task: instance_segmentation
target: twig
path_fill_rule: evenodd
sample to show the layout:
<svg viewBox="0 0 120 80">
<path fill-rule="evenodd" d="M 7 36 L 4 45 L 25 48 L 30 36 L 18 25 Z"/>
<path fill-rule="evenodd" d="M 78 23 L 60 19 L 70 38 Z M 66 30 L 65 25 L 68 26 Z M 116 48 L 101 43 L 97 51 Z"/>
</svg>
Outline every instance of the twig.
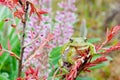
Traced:
<svg viewBox="0 0 120 80">
<path fill-rule="evenodd" d="M 84 62 L 83 63 L 81 59 L 81 61 L 82 63 L 77 70 L 77 74 L 75 78 L 73 79 L 77 80 L 76 79 L 79 75 L 82 70 L 84 69 L 85 65 L 88 61 L 90 58 L 91 57 L 83 57 L 84 59 L 83 58 Z"/>
<path fill-rule="evenodd" d="M 60 69 L 60 68 L 59 66 L 55 72 L 54 72 L 52 80 L 55 80 L 55 77 L 57 73 Z"/>
<path fill-rule="evenodd" d="M 23 47 L 29 46 L 30 45 L 34 42 L 40 38 L 40 36 L 37 37 L 30 42 L 24 45 Z"/>
<path fill-rule="evenodd" d="M 30 60 L 34 58 L 39 50 L 40 50 L 46 45 L 48 41 L 47 40 L 43 42 L 40 46 L 34 53 L 34 54 L 31 55 L 23 64 L 23 66 L 27 64 Z"/>
<path fill-rule="evenodd" d="M 2 51 L 10 53 L 10 55 L 14 55 L 12 56 L 14 57 L 18 60 L 20 60 L 20 59 L 14 52 L 4 49 L 2 49 Z"/>
<path fill-rule="evenodd" d="M 26 24 L 27 17 L 27 13 L 29 5 L 29 3 L 30 2 L 26 1 L 26 7 L 24 9 L 25 15 L 24 16 L 24 20 L 22 21 L 23 25 L 23 30 L 22 34 L 21 45 L 20 58 L 18 70 L 18 77 L 21 77 L 22 67 L 23 54 L 24 52 L 25 47 L 23 47 L 24 45 L 25 32 Z"/>
<path fill-rule="evenodd" d="M 16 26 L 16 29 L 15 28 L 19 41 L 20 39 L 20 34 Z M 11 19 L 15 25 L 16 25 L 15 19 L 13 15 L 12 16 L 13 19 Z M 14 14 L 13 12 L 12 14 Z"/>
<path fill-rule="evenodd" d="M 21 0 L 18 0 L 18 1 L 22 7 L 23 4 Z"/>
<path fill-rule="evenodd" d="M 98 52 L 108 41 L 107 40 L 103 42 L 97 49 Z"/>
</svg>

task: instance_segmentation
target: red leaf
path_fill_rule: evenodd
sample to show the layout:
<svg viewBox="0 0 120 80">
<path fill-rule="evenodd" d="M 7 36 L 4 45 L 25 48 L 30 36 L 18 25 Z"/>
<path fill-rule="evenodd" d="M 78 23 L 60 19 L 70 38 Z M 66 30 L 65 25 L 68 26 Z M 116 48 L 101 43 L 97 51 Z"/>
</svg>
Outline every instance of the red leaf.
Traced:
<svg viewBox="0 0 120 80">
<path fill-rule="evenodd" d="M 30 16 L 37 11 L 36 10 L 36 9 L 32 3 L 30 3 L 30 8 L 31 6 L 30 12 Z"/>
<path fill-rule="evenodd" d="M 109 34 L 108 36 L 108 40 L 106 41 L 110 41 L 112 39 L 113 35 L 114 34 Z"/>
<path fill-rule="evenodd" d="M 36 13 L 39 18 L 40 20 L 41 18 L 41 14 L 47 14 L 47 12 L 43 10 L 38 11 L 35 7 L 33 3 L 29 2 L 30 4 L 30 9 L 31 7 L 30 12 L 30 16 L 34 13 Z"/>
<path fill-rule="evenodd" d="M 2 49 L 2 45 L 0 43 L 0 57 L 2 55 L 3 51 L 1 51 Z"/>
<path fill-rule="evenodd" d="M 86 68 L 84 69 L 83 70 L 83 71 L 90 72 L 92 71 L 87 68 Z"/>
<path fill-rule="evenodd" d="M 37 80 L 38 80 L 38 67 L 36 70 L 30 66 L 26 71 L 25 74 L 26 74 L 25 79 L 28 78 L 27 80 L 29 80 L 29 78 L 32 79 L 30 78 Z"/>
<path fill-rule="evenodd" d="M 39 68 L 37 68 L 35 72 L 35 76 L 38 76 Z"/>
<path fill-rule="evenodd" d="M 47 12 L 42 10 L 41 10 L 37 12 L 36 12 L 40 20 L 41 18 L 42 20 L 41 15 L 43 14 L 47 14 Z"/>
<path fill-rule="evenodd" d="M 96 65 L 96 64 L 91 63 L 87 63 L 86 62 L 85 67 L 92 67 Z"/>
<path fill-rule="evenodd" d="M 120 42 L 119 42 L 114 46 L 120 46 Z"/>
<path fill-rule="evenodd" d="M 115 34 L 119 32 L 117 31 L 120 31 L 120 26 L 117 26 L 113 27 L 108 33 L 108 29 L 107 32 L 107 36 L 106 34 L 107 38 L 107 41 L 110 41 Z"/>
<path fill-rule="evenodd" d="M 18 11 L 14 12 L 14 17 L 16 17 L 20 19 L 22 19 L 22 17 L 24 14 L 24 12 L 22 11 L 16 10 Z"/>
<path fill-rule="evenodd" d="M 2 45 L 0 43 L 0 52 L 2 49 Z"/>
<path fill-rule="evenodd" d="M 103 49 L 106 51 L 100 53 L 102 54 L 109 53 L 116 50 L 120 50 L 120 42 L 115 45 L 109 48 Z"/>
<path fill-rule="evenodd" d="M 78 59 L 72 67 L 71 67 L 70 71 L 66 76 L 66 80 L 74 80 L 74 78 L 76 78 L 78 72 L 78 68 L 82 65 L 82 62 L 80 58 L 79 61 Z"/>
<path fill-rule="evenodd" d="M 23 80 L 25 79 L 19 78 L 16 79 L 19 80 Z"/>
<path fill-rule="evenodd" d="M 90 63 L 97 64 L 101 63 L 108 60 L 107 59 L 105 56 L 104 56 L 102 56 L 98 58 L 92 62 Z"/>
<path fill-rule="evenodd" d="M 16 6 L 13 2 L 12 0 L 0 0 L 0 4 L 1 4 L 7 7 L 11 10 Z"/>
<path fill-rule="evenodd" d="M 37 11 L 36 13 L 40 20 L 42 19 L 41 17 L 41 13 L 40 15 Z"/>
<path fill-rule="evenodd" d="M 5 0 L 0 0 L 0 2 L 5 2 Z"/>
<path fill-rule="evenodd" d="M 17 4 L 18 0 L 13 0 L 13 4 Z"/>
<path fill-rule="evenodd" d="M 43 10 L 41 10 L 37 12 L 40 14 L 47 14 L 49 13 Z"/>
<path fill-rule="evenodd" d="M 113 37 L 115 35 L 119 32 L 117 31 L 120 31 L 120 26 L 117 26 L 113 27 L 109 32 L 107 28 L 106 36 L 106 40 L 97 48 L 96 47 L 97 52 L 99 50 L 110 41 Z"/>
<path fill-rule="evenodd" d="M 25 73 L 27 77 L 30 73 L 31 72 L 27 70 Z"/>
<path fill-rule="evenodd" d="M 34 74 L 35 70 L 31 67 L 29 67 L 29 69 L 31 72 L 31 74 Z"/>
</svg>

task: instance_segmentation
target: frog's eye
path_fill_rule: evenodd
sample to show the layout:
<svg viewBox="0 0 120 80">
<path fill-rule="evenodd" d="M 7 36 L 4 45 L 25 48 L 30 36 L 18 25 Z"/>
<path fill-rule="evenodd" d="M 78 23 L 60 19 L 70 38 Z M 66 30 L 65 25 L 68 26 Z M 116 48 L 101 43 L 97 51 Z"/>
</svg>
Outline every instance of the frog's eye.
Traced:
<svg viewBox="0 0 120 80">
<path fill-rule="evenodd" d="M 73 39 L 69 39 L 69 40 L 72 44 L 73 40 Z"/>
<path fill-rule="evenodd" d="M 86 43 L 88 39 L 86 38 L 84 40 Z"/>
</svg>

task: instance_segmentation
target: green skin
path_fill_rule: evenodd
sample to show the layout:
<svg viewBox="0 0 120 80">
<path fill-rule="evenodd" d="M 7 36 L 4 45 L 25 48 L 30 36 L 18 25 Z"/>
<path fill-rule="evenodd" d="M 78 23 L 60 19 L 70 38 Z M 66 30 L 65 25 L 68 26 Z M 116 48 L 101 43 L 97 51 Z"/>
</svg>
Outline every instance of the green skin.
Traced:
<svg viewBox="0 0 120 80">
<path fill-rule="evenodd" d="M 81 50 L 85 50 L 89 48 L 90 51 L 88 55 L 92 55 L 96 54 L 95 46 L 92 44 L 86 41 L 84 40 L 86 39 L 80 38 L 71 38 L 71 39 L 68 43 L 64 44 L 61 50 L 62 59 L 59 60 L 59 65 L 62 66 L 63 66 L 63 62 L 68 62 L 72 64 L 74 64 L 75 61 L 74 61 L 73 57 L 78 56 L 80 56 L 76 54 L 75 46 L 76 47 L 81 47 L 77 49 L 83 51 Z"/>
</svg>

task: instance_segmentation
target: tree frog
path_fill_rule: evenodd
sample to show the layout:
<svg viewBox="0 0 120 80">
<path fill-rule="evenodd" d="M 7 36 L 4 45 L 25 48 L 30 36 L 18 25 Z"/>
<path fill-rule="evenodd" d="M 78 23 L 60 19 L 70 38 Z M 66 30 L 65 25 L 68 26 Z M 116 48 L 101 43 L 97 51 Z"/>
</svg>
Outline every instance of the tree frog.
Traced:
<svg viewBox="0 0 120 80">
<path fill-rule="evenodd" d="M 89 53 L 86 55 L 90 56 L 88 55 L 92 55 L 96 54 L 95 46 L 83 38 L 71 38 L 69 42 L 68 42 L 62 46 L 61 53 L 62 59 L 59 61 L 63 61 L 61 63 L 62 66 L 63 64 L 63 62 L 67 62 L 71 64 L 74 64 L 75 60 L 74 59 L 76 56 L 79 57 L 77 56 L 81 57 L 78 53 L 77 55 L 76 49 L 77 47 L 77 50 L 81 51 L 82 52 L 82 51 L 87 50 L 89 49 Z M 83 53 L 80 53 L 80 55 L 81 54 Z"/>
</svg>

